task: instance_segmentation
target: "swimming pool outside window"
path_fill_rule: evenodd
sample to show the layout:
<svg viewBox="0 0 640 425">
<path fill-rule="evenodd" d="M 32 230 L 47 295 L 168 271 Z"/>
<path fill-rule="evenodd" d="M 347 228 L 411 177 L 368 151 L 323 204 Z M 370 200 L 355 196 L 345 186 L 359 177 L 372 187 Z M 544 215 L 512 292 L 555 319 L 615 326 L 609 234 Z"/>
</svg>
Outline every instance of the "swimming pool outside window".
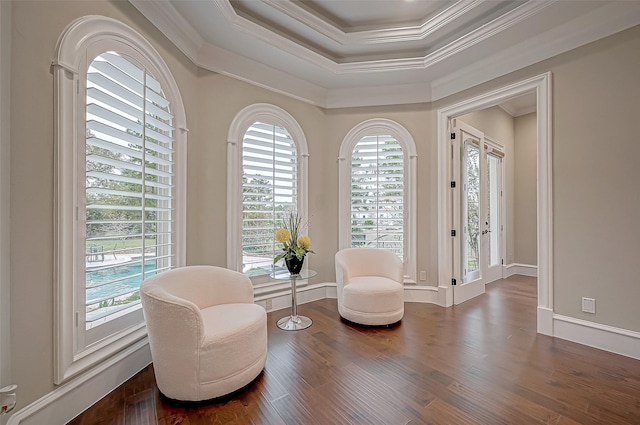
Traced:
<svg viewBox="0 0 640 425">
<path fill-rule="evenodd" d="M 132 59 L 114 52 L 106 52 L 96 57 L 88 67 L 86 95 L 85 196 L 84 210 L 85 232 L 84 291 L 85 327 L 88 331 L 137 309 L 140 302 L 139 287 L 144 279 L 174 266 L 173 217 L 173 119 L 169 101 L 164 95 L 160 83 L 141 66 Z"/>
</svg>

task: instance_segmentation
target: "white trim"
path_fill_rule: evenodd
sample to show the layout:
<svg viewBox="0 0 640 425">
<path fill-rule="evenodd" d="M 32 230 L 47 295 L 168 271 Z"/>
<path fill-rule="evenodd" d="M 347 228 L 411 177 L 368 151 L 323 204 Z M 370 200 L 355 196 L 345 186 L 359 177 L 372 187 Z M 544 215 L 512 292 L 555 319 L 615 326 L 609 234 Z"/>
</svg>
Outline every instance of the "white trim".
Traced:
<svg viewBox="0 0 640 425">
<path fill-rule="evenodd" d="M 503 278 L 507 278 L 514 275 L 520 275 L 532 277 L 538 277 L 538 268 L 536 265 L 532 265 L 516 263 L 511 263 L 511 264 L 503 266 Z"/>
<path fill-rule="evenodd" d="M 242 146 L 245 133 L 251 125 L 258 121 L 285 128 L 295 143 L 298 157 L 298 206 L 297 211 L 305 222 L 308 216 L 308 161 L 309 157 L 307 141 L 302 128 L 294 118 L 285 110 L 272 104 L 258 103 L 246 107 L 239 112 L 230 124 L 227 144 L 227 268 L 242 271 L 241 221 L 242 213 Z"/>
<path fill-rule="evenodd" d="M 0 295 L 0 388 L 11 384 L 10 313 L 10 187 L 10 129 L 11 107 L 10 103 L 11 69 L 11 2 L 0 1 Z M 3 418 L 0 423 L 4 423 L 7 419 Z"/>
<path fill-rule="evenodd" d="M 336 283 L 325 282 L 323 283 L 312 284 L 301 287 L 297 287 L 297 301 L 298 305 L 320 300 L 327 298 L 336 298 L 335 289 Z M 282 282 L 285 284 L 283 289 L 276 292 L 271 292 L 264 295 L 255 297 L 255 303 L 263 307 L 268 312 L 291 308 L 291 289 L 290 282 Z M 266 304 L 267 300 L 271 300 L 272 307 L 268 309 Z"/>
<path fill-rule="evenodd" d="M 194 63 L 198 63 L 198 51 L 204 44 L 204 40 L 188 21 L 176 10 L 172 3 L 168 2 L 154 2 L 146 0 L 130 0 L 130 3 L 140 11 L 145 17 L 152 17 L 151 22 L 180 50 Z"/>
<path fill-rule="evenodd" d="M 535 92 L 537 97 L 537 132 L 538 136 L 537 151 L 537 207 L 538 285 L 538 308 L 553 310 L 553 244 L 552 187 L 552 163 L 551 146 L 552 142 L 551 121 L 551 73 L 548 72 L 484 94 L 438 110 L 437 115 L 437 149 L 438 225 L 438 283 L 453 292 L 451 286 L 452 270 L 451 261 L 452 243 L 450 232 L 452 224 L 448 209 L 450 192 L 449 185 L 450 168 L 449 151 L 449 122 L 452 118 L 481 109 L 494 106 L 502 101 L 530 92 Z M 552 326 L 548 323 L 542 324 L 542 319 L 548 322 L 548 318 L 538 314 L 538 332 L 546 332 Z M 454 296 L 447 294 L 447 307 Z"/>
<path fill-rule="evenodd" d="M 528 2 L 506 13 L 436 50 L 423 56 L 346 62 L 341 62 L 337 59 L 308 48 L 296 41 L 238 14 L 228 0 L 215 2 L 229 24 L 281 50 L 315 65 L 332 74 L 367 73 L 385 71 L 410 70 L 424 70 L 481 42 L 512 27 L 554 3 L 553 1 L 543 2 Z M 419 39 L 429 36 L 431 30 L 428 25 L 440 25 L 473 7 L 473 3 L 465 3 L 449 14 L 446 11 L 432 19 L 442 22 L 426 22 L 416 28 L 404 27 L 391 30 L 365 31 L 357 33 L 344 34 L 344 41 L 351 39 L 355 42 L 369 44 L 395 42 Z M 334 37 L 341 38 L 339 33 L 332 31 Z"/>
<path fill-rule="evenodd" d="M 434 304 L 443 306 L 443 297 L 445 289 L 431 286 L 405 285 L 404 290 L 404 298 L 405 302 L 410 302 Z M 309 285 L 297 288 L 297 298 L 298 304 L 303 304 L 324 299 L 337 299 L 336 282 L 324 282 Z M 290 282 L 284 282 L 283 287 L 275 292 L 265 292 L 264 294 L 255 296 L 255 303 L 263 307 L 269 312 L 290 308 L 291 306 Z M 266 306 L 267 300 L 271 300 L 271 308 L 268 310 Z"/>
<path fill-rule="evenodd" d="M 442 305 L 441 288 L 436 287 L 432 286 L 410 285 L 404 285 L 404 301 L 407 302 L 428 303 L 433 304 Z"/>
<path fill-rule="evenodd" d="M 84 109 L 85 99 L 79 99 L 78 89 L 81 79 L 86 77 L 86 51 L 101 43 L 136 54 L 138 60 L 143 61 L 161 85 L 171 103 L 175 129 L 174 135 L 176 203 L 176 266 L 184 266 L 186 255 L 186 118 L 183 103 L 178 87 L 162 57 L 145 38 L 129 26 L 110 18 L 99 16 L 86 16 L 73 21 L 63 32 L 58 41 L 53 62 L 54 76 L 54 140 L 55 144 L 54 221 L 54 342 L 54 383 L 60 384 L 144 337 L 145 331 L 142 324 L 132 327 L 88 350 L 78 346 L 76 329 L 74 321 L 76 310 L 75 292 L 77 263 L 76 248 L 77 241 L 76 210 L 78 204 L 75 171 L 77 166 L 78 144 L 84 140 L 84 123 L 79 119 Z"/>
<path fill-rule="evenodd" d="M 285 2 L 274 0 L 263 0 L 263 2 L 321 34 L 328 39 L 343 46 L 362 44 L 369 44 L 392 43 L 422 40 L 484 2 L 480 0 L 466 1 L 457 1 L 435 16 L 429 16 L 422 21 L 414 25 L 407 25 L 403 24 L 399 26 L 364 30 L 340 27 L 328 20 L 324 16 L 313 13 L 294 2 Z"/>
<path fill-rule="evenodd" d="M 76 417 L 151 363 L 151 355 L 148 344 L 145 338 L 92 369 L 56 388 L 42 397 L 14 413 L 6 425 L 19 425 L 64 424 Z"/>
<path fill-rule="evenodd" d="M 581 344 L 640 360 L 640 332 L 636 332 L 571 317 L 555 314 L 553 316 L 553 336 Z"/>
<path fill-rule="evenodd" d="M 364 121 L 356 125 L 346 134 L 340 147 L 338 160 L 339 176 L 339 198 L 338 202 L 339 232 L 339 249 L 351 248 L 351 220 L 350 216 L 351 204 L 351 159 L 354 148 L 363 137 L 379 135 L 390 135 L 396 139 L 403 149 L 405 161 L 405 222 L 404 237 L 405 273 L 408 277 L 408 281 L 417 281 L 416 271 L 417 257 L 416 245 L 417 223 L 417 205 L 416 201 L 417 183 L 417 153 L 414 139 L 405 127 L 391 119 L 377 118 Z"/>
</svg>

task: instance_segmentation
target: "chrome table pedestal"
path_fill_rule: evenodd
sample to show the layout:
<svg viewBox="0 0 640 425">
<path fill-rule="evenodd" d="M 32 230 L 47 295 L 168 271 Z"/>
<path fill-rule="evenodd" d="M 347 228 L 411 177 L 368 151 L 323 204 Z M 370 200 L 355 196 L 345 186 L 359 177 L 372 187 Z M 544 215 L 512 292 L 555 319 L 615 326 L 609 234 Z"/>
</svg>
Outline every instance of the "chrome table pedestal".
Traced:
<svg viewBox="0 0 640 425">
<path fill-rule="evenodd" d="M 275 272 L 270 275 L 273 279 L 280 280 L 289 280 L 291 283 L 291 292 L 292 300 L 291 315 L 282 318 L 278 320 L 277 325 L 280 329 L 292 331 L 306 329 L 312 325 L 312 320 L 306 316 L 298 315 L 297 311 L 296 284 L 296 280 L 305 280 L 315 276 L 317 272 L 310 270 L 304 270 L 297 274 L 291 274 L 285 270 L 286 271 Z"/>
</svg>

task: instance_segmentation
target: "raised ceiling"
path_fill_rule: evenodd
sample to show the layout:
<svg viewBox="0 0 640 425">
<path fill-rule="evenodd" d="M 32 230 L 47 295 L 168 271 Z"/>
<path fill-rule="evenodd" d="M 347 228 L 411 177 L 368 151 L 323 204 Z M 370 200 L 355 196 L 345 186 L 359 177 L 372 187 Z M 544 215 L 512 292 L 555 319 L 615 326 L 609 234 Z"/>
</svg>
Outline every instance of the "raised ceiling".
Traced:
<svg viewBox="0 0 640 425">
<path fill-rule="evenodd" d="M 455 1 L 430 0 L 130 0 L 142 13 L 199 66 L 327 108 L 370 105 L 399 104 L 433 101 L 633 26 L 640 24 L 640 1 L 465 0 Z"/>
</svg>

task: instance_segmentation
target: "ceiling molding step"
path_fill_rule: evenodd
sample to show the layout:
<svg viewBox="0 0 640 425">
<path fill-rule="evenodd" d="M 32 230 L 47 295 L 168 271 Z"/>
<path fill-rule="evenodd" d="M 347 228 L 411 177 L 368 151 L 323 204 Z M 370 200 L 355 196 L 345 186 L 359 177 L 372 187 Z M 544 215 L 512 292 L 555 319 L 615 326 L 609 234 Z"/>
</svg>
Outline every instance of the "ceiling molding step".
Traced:
<svg viewBox="0 0 640 425">
<path fill-rule="evenodd" d="M 409 104 L 426 103 L 431 100 L 431 89 L 429 83 L 416 83 L 418 84 L 395 85 L 376 87 L 359 87 L 328 90 L 324 108 L 329 109 L 355 107 L 380 106 Z"/>
<path fill-rule="evenodd" d="M 213 3 L 223 12 L 223 15 L 231 25 L 277 48 L 295 56 L 302 58 L 307 61 L 336 74 L 337 68 L 337 63 L 333 60 L 289 39 L 258 24 L 237 14 L 228 0 L 220 0 Z"/>
<path fill-rule="evenodd" d="M 417 25 L 382 28 L 373 30 L 357 30 L 349 31 L 320 16 L 311 12 L 296 2 L 284 2 L 280 0 L 262 0 L 264 3 L 312 29 L 327 38 L 343 46 L 363 44 L 393 43 L 407 41 L 418 41 L 423 39 L 486 1 L 484 0 L 460 0 L 437 15 Z"/>
<path fill-rule="evenodd" d="M 199 52 L 196 63 L 200 67 L 268 90 L 273 91 L 316 106 L 325 107 L 325 100 L 328 91 L 324 88 L 281 71 L 216 46 L 206 43 Z"/>
<path fill-rule="evenodd" d="M 440 99 L 547 59 L 640 24 L 640 9 L 637 2 L 612 2 L 566 23 L 564 26 L 550 30 L 494 55 L 485 58 L 446 76 L 432 81 L 431 88 L 433 102 Z"/>
<path fill-rule="evenodd" d="M 148 0 L 128 0 L 137 9 L 193 62 L 196 63 L 197 54 L 204 43 L 203 39 L 200 35 L 193 27 L 175 8 L 172 4 L 166 1 Z"/>
<path fill-rule="evenodd" d="M 421 57 L 361 61 L 340 63 L 305 47 L 256 23 L 237 14 L 228 0 L 215 1 L 229 23 L 244 31 L 275 47 L 305 60 L 335 74 L 340 74 L 405 70 L 425 69 L 478 43 L 511 27 L 544 9 L 559 0 L 538 1 L 528 2 L 510 11 L 466 35 L 431 53 Z"/>
<path fill-rule="evenodd" d="M 281 0 L 261 0 L 266 4 L 275 9 L 285 14 L 291 18 L 309 27 L 318 33 L 335 42 L 344 45 L 346 41 L 347 34 L 335 24 L 315 14 L 300 6 L 299 3 L 291 1 L 284 2 Z"/>
<path fill-rule="evenodd" d="M 367 44 L 390 43 L 412 41 L 419 41 L 427 37 L 443 27 L 459 18 L 476 7 L 484 3 L 485 0 L 476 0 L 472 1 L 460 0 L 437 15 L 416 26 L 388 28 L 382 29 L 362 31 L 346 32 L 346 44 Z"/>
</svg>

